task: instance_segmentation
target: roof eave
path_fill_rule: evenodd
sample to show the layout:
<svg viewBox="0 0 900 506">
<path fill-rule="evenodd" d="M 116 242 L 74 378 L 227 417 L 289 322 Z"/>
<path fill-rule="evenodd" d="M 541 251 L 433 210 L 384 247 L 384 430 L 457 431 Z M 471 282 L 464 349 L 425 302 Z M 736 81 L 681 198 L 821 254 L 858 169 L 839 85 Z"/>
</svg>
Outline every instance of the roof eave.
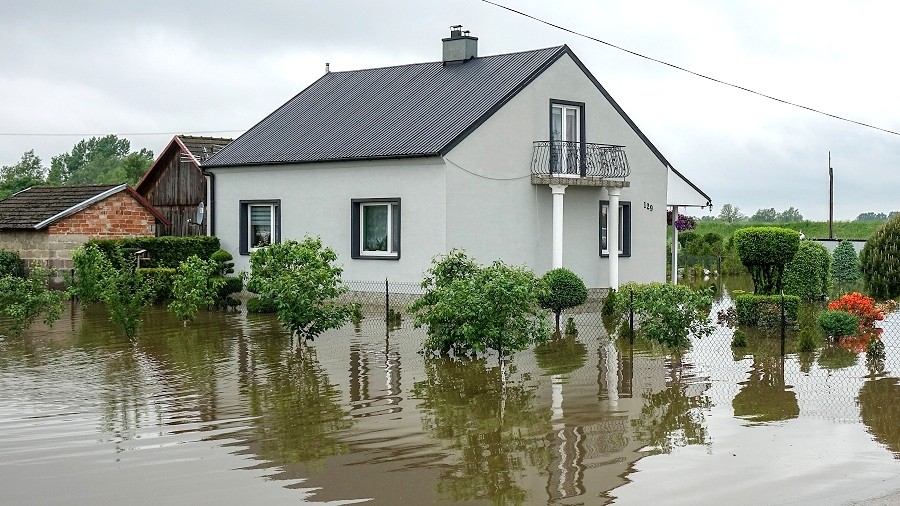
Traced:
<svg viewBox="0 0 900 506">
<path fill-rule="evenodd" d="M 396 154 L 359 157 L 351 157 L 305 160 L 268 161 L 258 162 L 218 164 L 209 164 L 205 163 L 201 165 L 202 169 L 210 169 L 236 167 L 257 166 L 282 165 L 303 164 L 329 163 L 380 160 L 422 158 L 437 157 L 444 155 L 440 152 L 432 152 L 428 153 Z"/>
<path fill-rule="evenodd" d="M 115 186 L 81 202 L 42 221 L 33 226 L 34 230 L 39 230 L 49 225 L 58 220 L 71 215 L 84 209 L 97 202 L 101 201 L 110 196 L 123 190 L 128 185 L 123 183 L 119 185 Z"/>
</svg>

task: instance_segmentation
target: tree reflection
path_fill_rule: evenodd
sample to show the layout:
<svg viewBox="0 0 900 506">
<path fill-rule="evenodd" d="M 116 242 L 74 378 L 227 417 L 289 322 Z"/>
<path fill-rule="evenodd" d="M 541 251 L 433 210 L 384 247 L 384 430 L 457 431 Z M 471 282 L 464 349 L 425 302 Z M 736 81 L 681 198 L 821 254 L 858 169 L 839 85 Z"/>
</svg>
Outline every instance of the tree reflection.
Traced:
<svg viewBox="0 0 900 506">
<path fill-rule="evenodd" d="M 352 422 L 340 402 L 341 393 L 337 385 L 330 383 L 327 374 L 317 359 L 315 348 L 304 345 L 292 350 L 283 345 L 284 340 L 267 340 L 269 344 L 254 358 L 263 361 L 265 370 L 264 379 L 255 374 L 250 377 L 247 391 L 249 395 L 251 415 L 258 416 L 259 448 L 260 457 L 280 464 L 297 463 L 320 465 L 325 457 L 342 454 L 347 451 L 346 444 L 335 437 L 337 432 L 351 428 Z"/>
<path fill-rule="evenodd" d="M 536 346 L 534 351 L 538 366 L 548 375 L 566 375 L 579 369 L 586 364 L 587 347 L 574 336 L 565 335 L 561 337 Z"/>
<path fill-rule="evenodd" d="M 704 410 L 708 410 L 713 405 L 705 392 L 709 385 L 708 381 L 701 380 L 691 373 L 692 365 L 683 363 L 680 357 L 672 359 L 677 365 L 669 365 L 670 373 L 666 388 L 657 392 L 648 391 L 643 394 L 644 403 L 639 417 L 632 420 L 632 426 L 638 440 L 651 447 L 653 453 L 670 453 L 677 447 L 706 444 L 708 440 L 708 433 L 705 423 Z"/>
<path fill-rule="evenodd" d="M 760 423 L 792 419 L 798 416 L 800 411 L 796 395 L 791 386 L 785 384 L 784 373 L 784 358 L 780 353 L 780 341 L 776 339 L 751 337 L 747 350 L 752 354 L 753 363 L 747 380 L 739 383 L 742 387 L 740 392 L 735 396 L 732 402 L 735 416 L 743 417 L 751 421 Z"/>
<path fill-rule="evenodd" d="M 516 482 L 527 466 L 532 467 L 546 462 L 549 457 L 542 437 L 549 428 L 545 414 L 533 409 L 534 387 L 508 379 L 504 385 L 500 367 L 488 368 L 485 360 L 458 361 L 447 358 L 426 358 L 424 368 L 427 379 L 414 383 L 413 395 L 423 401 L 417 407 L 423 412 L 423 427 L 437 438 L 448 440 L 450 448 L 459 451 L 459 460 L 442 472 L 437 487 L 439 492 L 453 501 L 488 500 L 496 504 L 522 504 L 528 499 L 527 492 Z M 515 370 L 510 370 L 508 378 L 514 377 Z"/>
<path fill-rule="evenodd" d="M 900 406 L 900 379 L 887 377 L 877 378 L 872 377 L 862 387 L 859 394 L 859 402 L 862 421 L 877 441 L 887 446 L 896 458 L 900 459 Z"/>
</svg>

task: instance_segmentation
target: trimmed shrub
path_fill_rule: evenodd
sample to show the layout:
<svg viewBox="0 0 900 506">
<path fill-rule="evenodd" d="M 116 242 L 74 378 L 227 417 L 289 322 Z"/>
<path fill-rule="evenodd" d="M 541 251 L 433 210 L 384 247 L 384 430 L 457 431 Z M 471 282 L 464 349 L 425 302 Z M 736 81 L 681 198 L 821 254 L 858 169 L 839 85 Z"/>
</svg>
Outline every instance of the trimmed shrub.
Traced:
<svg viewBox="0 0 900 506">
<path fill-rule="evenodd" d="M 217 277 L 226 277 L 230 274 L 234 274 L 234 268 L 233 255 L 223 249 L 219 249 L 210 256 L 210 260 L 214 261 L 217 265 L 218 272 Z"/>
<path fill-rule="evenodd" d="M 832 278 L 831 271 L 831 256 L 826 247 L 819 243 L 810 241 L 801 242 L 795 255 L 785 268 L 783 283 L 785 293 L 799 296 L 802 300 L 811 301 L 821 300 L 830 290 Z"/>
<path fill-rule="evenodd" d="M 735 299 L 735 307 L 738 323 L 742 325 L 763 327 L 780 325 L 781 313 L 781 295 L 773 295 L 740 294 Z M 800 297 L 793 295 L 784 295 L 785 321 L 790 322 L 796 321 L 799 315 Z"/>
<path fill-rule="evenodd" d="M 851 283 L 859 281 L 860 277 L 860 271 L 859 258 L 853 245 L 850 241 L 843 240 L 837 246 L 833 254 L 833 275 L 834 281 L 842 283 Z"/>
<path fill-rule="evenodd" d="M 799 232 L 793 230 L 777 227 L 748 227 L 735 231 L 732 237 L 736 250 L 741 261 L 750 273 L 754 283 L 754 290 L 756 294 L 767 295 L 778 293 L 782 287 L 782 280 L 785 267 L 793 258 L 799 246 Z"/>
<path fill-rule="evenodd" d="M 152 268 L 156 267 L 177 268 L 179 264 L 193 255 L 203 258 L 210 258 L 220 247 L 220 242 L 217 237 L 197 236 L 178 237 L 174 236 L 164 236 L 162 237 L 139 237 L 103 240 L 92 240 L 88 243 L 97 245 L 106 255 L 111 260 L 116 261 L 115 247 L 119 246 L 125 254 L 124 261 L 132 261 L 130 253 L 143 249 L 147 251 L 148 258 L 142 261 L 142 267 Z M 115 267 L 124 267 L 120 264 Z"/>
<path fill-rule="evenodd" d="M 19 277 L 24 275 L 24 262 L 17 252 L 8 250 L 0 250 L 0 277 L 9 275 Z"/>
<path fill-rule="evenodd" d="M 139 279 L 151 286 L 153 291 L 153 303 L 161 303 L 173 299 L 173 282 L 176 272 L 176 268 L 142 268 L 134 270 Z"/>
<path fill-rule="evenodd" d="M 247 313 L 264 314 L 273 314 L 277 312 L 277 307 L 273 301 L 259 297 L 251 297 L 246 302 Z"/>
<path fill-rule="evenodd" d="M 820 326 L 829 337 L 838 337 L 855 335 L 858 328 L 859 318 L 853 314 L 838 310 L 826 310 L 819 313 L 817 320 Z"/>
<path fill-rule="evenodd" d="M 860 273 L 870 294 L 879 299 L 888 299 L 900 296 L 900 214 L 879 227 L 868 239 L 859 256 L 860 264 Z"/>
<path fill-rule="evenodd" d="M 747 347 L 748 342 L 747 340 L 747 336 L 745 332 L 739 329 L 734 332 L 731 346 L 733 347 L 740 348 Z"/>
<path fill-rule="evenodd" d="M 556 268 L 545 273 L 541 280 L 546 289 L 539 300 L 541 307 L 551 310 L 555 314 L 556 326 L 556 332 L 560 331 L 560 316 L 562 311 L 582 304 L 587 300 L 588 292 L 584 282 L 580 277 L 570 270 L 565 268 Z"/>
<path fill-rule="evenodd" d="M 226 302 L 230 295 L 241 292 L 243 289 L 243 280 L 239 277 L 218 277 L 218 276 L 211 279 L 217 280 L 221 280 L 222 282 L 217 294 L 217 304 L 221 306 Z"/>
</svg>

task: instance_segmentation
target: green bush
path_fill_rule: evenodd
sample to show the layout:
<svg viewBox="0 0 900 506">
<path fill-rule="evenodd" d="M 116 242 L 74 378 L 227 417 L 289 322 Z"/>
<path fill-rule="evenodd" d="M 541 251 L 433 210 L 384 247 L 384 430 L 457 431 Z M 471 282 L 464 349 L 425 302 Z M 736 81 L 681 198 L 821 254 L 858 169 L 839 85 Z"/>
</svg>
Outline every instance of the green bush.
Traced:
<svg viewBox="0 0 900 506">
<path fill-rule="evenodd" d="M 733 235 L 734 244 L 739 257 L 753 279 L 755 293 L 765 295 L 774 294 L 781 290 L 784 270 L 796 253 L 799 246 L 799 231 L 776 227 L 749 227 L 735 231 Z"/>
<path fill-rule="evenodd" d="M 217 276 L 222 277 L 226 277 L 230 274 L 234 274 L 234 268 L 233 255 L 223 249 L 219 249 L 210 256 L 210 260 L 214 261 L 217 265 L 218 272 Z"/>
<path fill-rule="evenodd" d="M 830 291 L 832 278 L 831 271 L 831 256 L 826 247 L 819 243 L 812 241 L 801 242 L 795 255 L 785 268 L 783 283 L 785 293 L 799 296 L 802 300 L 811 301 L 821 300 Z"/>
<path fill-rule="evenodd" d="M 485 267 L 480 266 L 461 251 L 453 250 L 448 255 L 433 258 L 433 265 L 422 284 L 425 294 L 414 302 L 409 309 L 415 316 L 416 328 L 426 325 L 428 337 L 424 345 L 425 350 L 469 356 L 488 350 L 496 350 L 502 362 L 504 354 L 524 349 L 531 344 L 545 341 L 547 337 L 545 315 L 538 302 L 545 293 L 545 288 L 532 272 L 522 267 L 511 267 L 499 261 Z"/>
<path fill-rule="evenodd" d="M 222 282 L 217 294 L 217 304 L 221 306 L 232 294 L 241 292 L 243 289 L 243 280 L 239 277 L 219 277 L 217 276 L 213 278 Z"/>
<path fill-rule="evenodd" d="M 733 240 L 730 236 L 725 243 L 721 264 L 721 274 L 728 275 L 735 275 L 742 274 L 747 272 L 745 267 L 738 256 L 736 248 Z"/>
<path fill-rule="evenodd" d="M 742 330 L 736 329 L 734 333 L 732 341 L 731 346 L 741 348 L 746 347 L 748 343 L 746 333 Z"/>
<path fill-rule="evenodd" d="M 845 240 L 840 242 L 833 253 L 833 277 L 836 282 L 845 283 L 853 283 L 859 281 L 860 277 L 859 259 L 853 244 Z"/>
<path fill-rule="evenodd" d="M 246 302 L 247 313 L 264 314 L 276 314 L 277 308 L 274 302 L 260 297 L 251 297 Z"/>
<path fill-rule="evenodd" d="M 17 252 L 8 250 L 0 250 L 0 277 L 8 275 L 15 276 L 23 276 L 24 272 L 24 263 L 20 256 Z"/>
<path fill-rule="evenodd" d="M 180 264 L 174 277 L 172 287 L 173 299 L 168 306 L 169 311 L 173 312 L 184 322 L 192 321 L 203 306 L 209 307 L 217 303 L 219 291 L 226 282 L 220 277 L 216 277 L 220 267 L 215 261 L 202 259 L 193 255 Z"/>
<path fill-rule="evenodd" d="M 141 268 L 135 270 L 135 274 L 145 283 L 151 287 L 153 292 L 152 303 L 162 303 L 173 299 L 173 282 L 176 272 L 176 268 Z"/>
<path fill-rule="evenodd" d="M 44 315 L 44 322 L 48 325 L 59 319 L 63 311 L 63 304 L 64 292 L 56 291 L 48 289 L 48 281 L 54 271 L 36 266 L 31 269 L 27 278 L 15 276 L 8 274 L 0 276 L 0 315 L 10 320 L 9 329 L 14 334 L 19 334 L 29 327 L 40 315 Z"/>
<path fill-rule="evenodd" d="M 844 311 L 836 310 L 826 310 L 819 313 L 817 320 L 820 326 L 828 336 L 835 337 L 850 336 L 856 334 L 858 327 L 859 318 L 855 315 Z"/>
<path fill-rule="evenodd" d="M 587 300 L 588 292 L 584 282 L 580 277 L 570 270 L 565 268 L 557 268 L 549 271 L 541 278 L 546 289 L 540 300 L 541 307 L 551 310 L 555 315 L 556 325 L 556 332 L 560 331 L 560 316 L 562 311 L 582 304 Z"/>
<path fill-rule="evenodd" d="M 661 283 L 653 283 L 641 285 L 629 283 L 620 287 L 620 296 L 617 302 L 620 306 L 619 312 L 624 315 L 631 298 L 624 296 L 633 291 L 633 309 L 637 326 L 637 334 L 648 340 L 657 342 L 672 348 L 683 348 L 689 346 L 691 335 L 702 337 L 710 335 L 715 327 L 708 319 L 709 307 L 712 301 L 711 293 L 706 290 L 696 291 L 687 286 Z"/>
<path fill-rule="evenodd" d="M 217 237 L 197 236 L 187 236 L 183 237 L 171 236 L 161 237 L 139 237 L 103 240 L 93 240 L 88 243 L 97 245 L 106 255 L 110 260 L 116 260 L 115 250 L 117 245 L 123 252 L 125 262 L 131 261 L 130 253 L 143 249 L 147 251 L 147 259 L 142 260 L 141 266 L 150 268 L 155 267 L 177 268 L 180 263 L 184 261 L 192 255 L 202 258 L 210 258 L 220 247 L 220 242 Z"/>
<path fill-rule="evenodd" d="M 682 254 L 693 256 L 704 256 L 715 257 L 722 256 L 725 251 L 725 244 L 722 236 L 713 232 L 702 234 L 694 231 L 680 232 L 678 238 Z"/>
<path fill-rule="evenodd" d="M 738 323 L 742 325 L 765 327 L 780 325 L 781 313 L 781 295 L 773 295 L 741 294 L 735 297 L 735 307 Z M 800 297 L 793 295 L 784 295 L 785 322 L 794 322 L 798 319 L 800 304 Z"/>
<path fill-rule="evenodd" d="M 860 272 L 870 295 L 880 299 L 888 299 L 900 296 L 900 214 L 879 227 L 867 241 L 860 254 Z"/>
<path fill-rule="evenodd" d="M 74 276 L 68 279 L 68 290 L 69 295 L 79 300 L 82 306 L 99 300 L 101 287 L 100 283 L 108 260 L 96 245 L 88 243 L 75 250 L 72 255 Z"/>
</svg>

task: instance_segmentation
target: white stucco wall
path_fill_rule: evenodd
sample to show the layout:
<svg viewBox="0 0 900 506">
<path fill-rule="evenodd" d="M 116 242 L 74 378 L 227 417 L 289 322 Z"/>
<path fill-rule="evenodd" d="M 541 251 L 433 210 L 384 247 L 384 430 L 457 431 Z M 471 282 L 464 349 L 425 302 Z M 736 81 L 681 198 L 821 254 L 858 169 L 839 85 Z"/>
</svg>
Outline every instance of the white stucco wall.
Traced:
<svg viewBox="0 0 900 506">
<path fill-rule="evenodd" d="M 319 235 L 325 245 L 334 249 L 344 270 L 344 280 L 383 281 L 386 277 L 393 281 L 420 281 L 434 254 L 445 251 L 445 182 L 443 161 L 437 157 L 418 159 L 219 168 L 211 169 L 215 176 L 215 235 L 220 238 L 223 248 L 234 255 L 236 271 L 249 270 L 249 256 L 239 254 L 240 200 L 281 199 L 281 240 L 293 239 L 300 240 L 306 235 Z M 397 260 L 351 259 L 351 200 L 365 198 L 396 198 L 401 198 L 401 257 Z"/>
<path fill-rule="evenodd" d="M 619 259 L 620 282 L 665 281 L 665 226 L 667 169 L 567 54 L 556 62 L 447 155 L 447 246 L 464 248 L 483 263 L 500 257 L 511 263 L 526 263 L 540 274 L 551 268 L 552 198 L 549 186 L 536 186 L 529 183 L 533 140 L 549 140 L 549 111 L 551 99 L 584 102 L 586 142 L 623 145 L 631 168 L 630 187 L 622 190 L 620 200 L 631 202 L 632 224 L 632 256 Z M 590 287 L 608 287 L 608 260 L 599 256 L 599 222 L 600 200 L 608 200 L 607 192 L 598 188 L 569 186 L 565 193 L 563 264 L 583 277 Z"/>
</svg>

